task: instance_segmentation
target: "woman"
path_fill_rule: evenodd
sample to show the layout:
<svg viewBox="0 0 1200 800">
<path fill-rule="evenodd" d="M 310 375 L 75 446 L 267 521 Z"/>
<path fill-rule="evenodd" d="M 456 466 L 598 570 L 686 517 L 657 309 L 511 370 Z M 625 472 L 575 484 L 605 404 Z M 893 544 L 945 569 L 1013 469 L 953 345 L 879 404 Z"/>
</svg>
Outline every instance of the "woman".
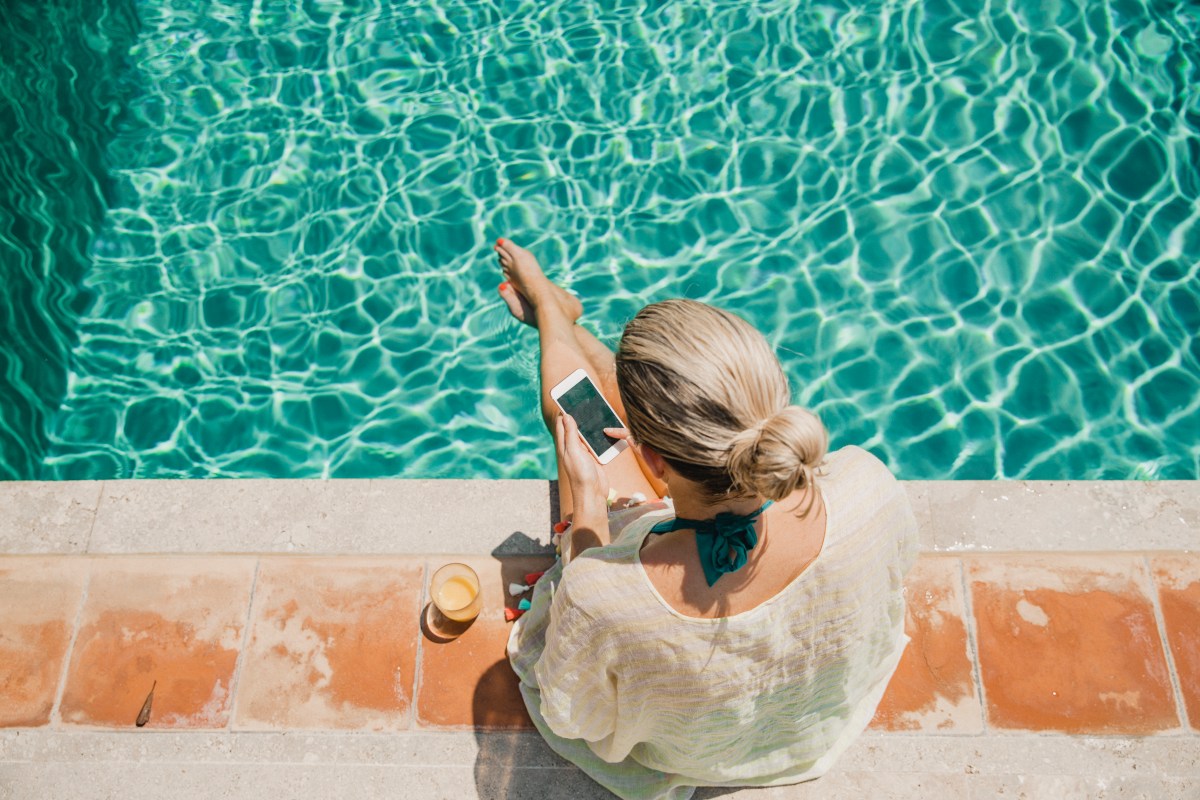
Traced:
<svg viewBox="0 0 1200 800">
<path fill-rule="evenodd" d="M 532 607 L 513 630 L 508 651 L 531 717 L 550 746 L 623 798 L 689 797 L 694 786 L 764 786 L 798 782 L 820 776 L 868 723 L 904 648 L 902 578 L 916 556 L 916 525 L 904 491 L 879 460 L 853 446 L 826 455 L 827 432 L 813 414 L 792 404 L 785 375 L 764 337 L 737 316 L 694 301 L 674 300 L 647 306 L 627 325 L 616 356 L 575 323 L 582 310 L 577 300 L 545 277 L 531 253 L 502 238 L 495 247 L 506 278 L 499 291 L 515 317 L 538 328 L 543 414 L 556 440 L 562 515 L 573 523 L 562 540 L 562 561 L 537 584 Z M 625 422 L 632 447 L 602 467 L 583 445 L 571 418 L 558 414 L 548 390 L 579 366 L 585 368 Z M 637 495 L 670 499 L 632 506 Z M 608 509 L 610 489 L 620 498 Z"/>
</svg>

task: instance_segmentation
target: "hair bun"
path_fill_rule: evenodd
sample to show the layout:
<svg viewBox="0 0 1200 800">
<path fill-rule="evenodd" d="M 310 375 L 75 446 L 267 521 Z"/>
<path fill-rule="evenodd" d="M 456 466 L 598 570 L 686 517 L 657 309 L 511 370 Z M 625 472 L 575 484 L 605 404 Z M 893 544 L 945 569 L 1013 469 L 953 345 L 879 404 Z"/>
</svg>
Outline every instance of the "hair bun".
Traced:
<svg viewBox="0 0 1200 800">
<path fill-rule="evenodd" d="M 819 464 L 827 452 L 828 434 L 823 424 L 812 412 L 792 404 L 736 435 L 731 442 L 727 454 L 727 469 L 737 491 L 760 495 L 772 500 L 781 500 L 808 484 L 811 469 Z"/>
</svg>

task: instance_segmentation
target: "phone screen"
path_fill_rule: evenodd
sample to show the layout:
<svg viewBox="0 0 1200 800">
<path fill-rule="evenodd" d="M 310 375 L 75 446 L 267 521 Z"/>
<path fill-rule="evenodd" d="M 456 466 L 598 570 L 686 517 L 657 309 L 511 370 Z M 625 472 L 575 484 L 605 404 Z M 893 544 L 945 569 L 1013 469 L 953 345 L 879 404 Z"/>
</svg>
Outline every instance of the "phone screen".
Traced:
<svg viewBox="0 0 1200 800">
<path fill-rule="evenodd" d="M 602 429 L 625 427 L 621 421 L 611 409 L 589 378 L 585 378 L 556 399 L 563 410 L 574 418 L 584 439 L 597 455 L 604 454 L 617 439 L 606 436 Z"/>
</svg>

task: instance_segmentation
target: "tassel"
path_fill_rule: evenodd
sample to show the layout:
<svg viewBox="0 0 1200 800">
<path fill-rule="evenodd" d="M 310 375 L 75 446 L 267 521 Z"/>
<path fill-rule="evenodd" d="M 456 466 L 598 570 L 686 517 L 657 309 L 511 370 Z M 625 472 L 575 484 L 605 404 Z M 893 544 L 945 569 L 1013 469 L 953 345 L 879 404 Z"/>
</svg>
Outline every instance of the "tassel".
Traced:
<svg viewBox="0 0 1200 800">
<path fill-rule="evenodd" d="M 524 579 L 524 583 L 513 582 L 508 585 L 508 590 L 511 596 L 515 597 L 531 590 L 544 573 L 544 570 L 525 574 Z"/>
<path fill-rule="evenodd" d="M 513 622 L 525 613 L 524 610 L 509 608 L 505 608 L 504 611 L 505 620 L 509 622 Z"/>
<path fill-rule="evenodd" d="M 518 611 L 528 611 L 531 607 L 531 602 L 528 598 L 524 598 L 519 601 L 518 606 Z"/>
</svg>

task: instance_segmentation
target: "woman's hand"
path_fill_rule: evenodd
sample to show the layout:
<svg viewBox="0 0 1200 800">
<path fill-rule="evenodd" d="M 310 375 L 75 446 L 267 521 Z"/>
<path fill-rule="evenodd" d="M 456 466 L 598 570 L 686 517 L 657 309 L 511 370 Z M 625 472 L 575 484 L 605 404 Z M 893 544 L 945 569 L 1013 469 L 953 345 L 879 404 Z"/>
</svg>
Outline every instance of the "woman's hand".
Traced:
<svg viewBox="0 0 1200 800">
<path fill-rule="evenodd" d="M 623 427 L 618 427 L 616 428 L 604 428 L 603 431 L 606 436 L 620 440 L 628 440 L 629 445 L 633 445 L 633 441 L 628 430 Z"/>
<path fill-rule="evenodd" d="M 555 437 L 557 457 L 567 476 L 573 498 L 576 504 L 591 504 L 595 499 L 603 503 L 607 492 L 604 475 L 598 462 L 582 440 L 577 424 L 573 418 L 561 412 L 556 420 Z"/>
<path fill-rule="evenodd" d="M 582 440 L 576 422 L 568 415 L 560 413 L 555 423 L 555 438 L 558 461 L 569 483 L 572 503 L 571 526 L 563 537 L 562 548 L 564 563 L 568 563 L 580 553 L 589 548 L 606 544 L 609 540 L 609 535 L 606 497 L 608 489 L 603 470 Z"/>
</svg>

